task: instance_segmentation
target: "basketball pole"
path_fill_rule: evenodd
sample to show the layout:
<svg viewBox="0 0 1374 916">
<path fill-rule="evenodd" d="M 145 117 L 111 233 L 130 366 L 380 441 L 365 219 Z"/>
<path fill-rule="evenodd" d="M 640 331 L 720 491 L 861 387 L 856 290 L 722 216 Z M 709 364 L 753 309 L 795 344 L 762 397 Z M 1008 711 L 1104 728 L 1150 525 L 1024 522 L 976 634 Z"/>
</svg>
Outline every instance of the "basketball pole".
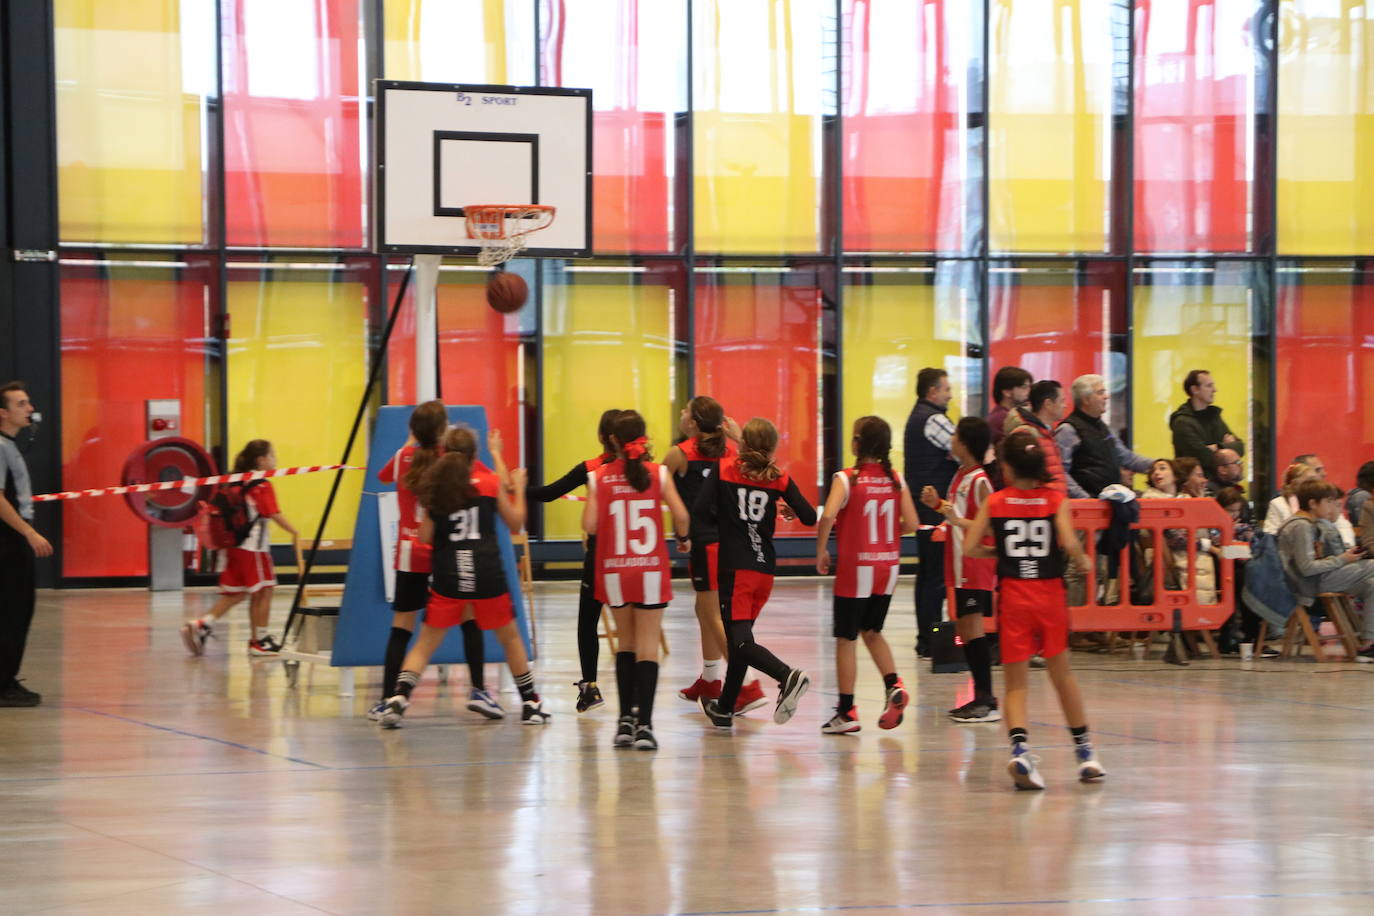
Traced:
<svg viewBox="0 0 1374 916">
<path fill-rule="evenodd" d="M 414 300 L 415 310 L 415 374 L 416 386 L 415 403 L 419 404 L 437 398 L 438 394 L 437 363 L 437 286 L 442 255 L 422 254 L 414 257 L 416 287 Z"/>
</svg>

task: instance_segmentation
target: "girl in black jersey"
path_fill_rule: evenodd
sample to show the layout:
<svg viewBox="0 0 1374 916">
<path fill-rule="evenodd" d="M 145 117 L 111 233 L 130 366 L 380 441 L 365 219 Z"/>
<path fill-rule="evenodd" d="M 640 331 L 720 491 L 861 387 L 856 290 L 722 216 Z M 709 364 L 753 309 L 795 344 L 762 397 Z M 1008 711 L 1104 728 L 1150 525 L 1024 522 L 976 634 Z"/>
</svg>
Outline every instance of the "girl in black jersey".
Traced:
<svg viewBox="0 0 1374 916">
<path fill-rule="evenodd" d="M 719 561 L 720 614 L 727 633 L 728 668 L 719 700 L 703 697 L 700 704 L 712 724 L 720 728 L 732 728 L 734 703 L 750 665 L 778 681 L 780 690 L 773 720 L 780 725 L 791 718 L 810 681 L 803 670 L 788 666 L 754 640 L 753 627 L 771 592 L 776 558 L 773 542 L 779 501 L 785 501 L 802 525 L 816 525 L 817 513 L 792 480 L 773 461 L 779 438 L 775 426 L 766 419 L 754 418 L 744 427 L 740 455 L 722 460 L 717 473 L 707 478 L 696 500 L 694 513 L 715 521 L 719 527 L 720 546 Z"/>
<path fill-rule="evenodd" d="M 421 527 L 420 540 L 433 546 L 431 589 L 421 631 L 406 657 L 394 690 L 379 721 L 384 728 L 398 727 L 419 678 L 450 628 L 473 618 L 481 629 L 494 631 L 523 700 L 522 723 L 534 725 L 545 724 L 550 718 L 537 694 L 509 594 L 496 527 L 498 520 L 514 532 L 523 526 L 526 514 L 524 469 L 511 470 L 508 488 L 503 481 L 504 469 L 494 448 L 498 469 L 494 472 L 476 464 L 476 438 L 470 429 L 459 427 L 450 429 L 444 440 L 444 454 L 422 478 L 417 494 L 427 513 Z"/>
<path fill-rule="evenodd" d="M 575 684 L 579 692 L 575 710 L 580 714 L 604 706 L 604 699 L 597 683 L 599 656 L 598 626 L 603 606 L 594 595 L 594 561 L 596 553 L 596 535 L 591 535 L 586 538 L 578 613 L 577 638 L 582 678 Z M 528 498 L 546 503 L 558 500 L 575 489 L 586 485 L 590 475 L 602 466 L 614 460 L 610 437 L 614 422 L 623 411 L 609 408 L 601 415 L 597 434 L 601 449 L 601 455 L 577 464 L 557 481 L 541 487 L 529 486 L 526 491 Z"/>
</svg>

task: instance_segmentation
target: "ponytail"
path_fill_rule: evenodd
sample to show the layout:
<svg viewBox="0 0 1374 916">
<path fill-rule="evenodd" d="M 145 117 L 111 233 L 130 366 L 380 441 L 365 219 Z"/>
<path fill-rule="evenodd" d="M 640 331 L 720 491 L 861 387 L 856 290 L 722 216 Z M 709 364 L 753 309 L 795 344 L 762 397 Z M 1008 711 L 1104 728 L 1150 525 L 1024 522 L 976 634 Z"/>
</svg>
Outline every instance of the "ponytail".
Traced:
<svg viewBox="0 0 1374 916">
<path fill-rule="evenodd" d="M 866 458 L 879 464 L 895 485 L 897 479 L 890 460 L 891 442 L 891 426 L 881 417 L 869 415 L 855 420 L 853 435 L 857 441 L 855 449 L 857 458 Z"/>
<path fill-rule="evenodd" d="M 421 506 L 438 515 L 447 516 L 470 505 L 479 497 L 476 488 L 472 483 L 471 474 L 476 452 L 476 438 L 472 430 L 465 427 L 452 427 L 443 438 L 444 454 L 435 459 L 420 481 L 420 485 L 415 491 Z"/>
<path fill-rule="evenodd" d="M 234 460 L 233 473 L 246 473 L 258 470 L 257 461 L 271 452 L 272 448 L 270 441 L 262 439 L 255 439 L 248 442 Z"/>
<path fill-rule="evenodd" d="M 638 492 L 643 492 L 649 488 L 651 482 L 645 462 L 652 460 L 646 437 L 646 427 L 644 419 L 636 410 L 627 410 L 619 412 L 612 426 L 611 437 L 619 456 L 624 461 L 626 481 Z"/>
<path fill-rule="evenodd" d="M 614 448 L 610 440 L 616 419 L 623 411 L 619 409 L 609 409 L 603 412 L 599 420 L 597 437 L 602 449 L 603 456 L 608 456 L 614 454 Z"/>
<path fill-rule="evenodd" d="M 743 442 L 738 459 L 743 475 L 748 479 L 764 482 L 771 482 L 781 477 L 783 472 L 774 462 L 773 458 L 779 439 L 777 430 L 773 423 L 763 418 L 753 418 L 745 426 L 742 433 Z"/>
<path fill-rule="evenodd" d="M 402 480 L 402 484 L 413 492 L 417 491 L 426 472 L 439 457 L 439 441 L 447 426 L 447 411 L 441 400 L 431 400 L 416 407 L 409 418 L 409 428 L 416 441 L 416 448 L 412 455 L 411 464 Z"/>
<path fill-rule="evenodd" d="M 697 396 L 688 403 L 689 415 L 699 430 L 696 437 L 699 451 L 704 457 L 717 459 L 726 455 L 727 447 L 724 431 L 725 414 L 722 406 L 714 399 L 708 396 Z"/>
<path fill-rule="evenodd" d="M 1019 429 L 1005 437 L 999 445 L 998 456 L 1013 478 L 1034 481 L 1042 485 L 1053 481 L 1053 476 L 1048 470 L 1045 450 L 1033 433 Z"/>
</svg>

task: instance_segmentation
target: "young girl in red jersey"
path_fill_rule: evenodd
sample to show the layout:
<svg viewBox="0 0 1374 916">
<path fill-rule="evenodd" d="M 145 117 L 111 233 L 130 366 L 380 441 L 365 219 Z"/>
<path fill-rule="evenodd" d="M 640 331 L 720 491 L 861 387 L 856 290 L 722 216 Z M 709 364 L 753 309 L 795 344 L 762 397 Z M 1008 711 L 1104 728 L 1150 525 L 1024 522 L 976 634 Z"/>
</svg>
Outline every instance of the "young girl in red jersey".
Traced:
<svg viewBox="0 0 1374 916">
<path fill-rule="evenodd" d="M 1093 781 L 1106 774 L 1092 752 L 1082 699 L 1066 652 L 1069 620 L 1064 578 L 1064 551 L 1085 570 L 1089 563 L 1073 528 L 1067 496 L 1051 487 L 1044 448 L 1033 434 L 1019 430 L 1005 437 L 998 449 L 1007 488 L 989 495 L 966 533 L 963 551 L 970 558 L 997 557 L 1000 642 L 1006 681 L 1006 716 L 1013 753 L 1007 767 L 1018 789 L 1043 789 L 1045 784 L 1028 749 L 1027 676 L 1029 658 L 1038 652 L 1043 656 L 1074 742 L 1080 781 Z M 995 546 L 984 543 L 990 532 Z"/>
<path fill-rule="evenodd" d="M 595 597 L 594 573 L 596 548 L 596 537 L 592 534 L 586 541 L 578 611 L 577 638 L 582 678 L 575 685 L 578 689 L 576 711 L 581 714 L 603 706 L 604 699 L 597 683 L 600 638 L 597 632 L 603 603 Z M 541 487 L 530 486 L 527 490 L 528 498 L 547 503 L 561 498 L 578 487 L 586 485 L 591 474 L 614 459 L 610 438 L 613 422 L 623 412 L 617 408 L 603 411 L 598 426 L 598 437 L 602 454 L 578 464 L 555 482 Z"/>
<path fill-rule="evenodd" d="M 721 460 L 717 473 L 708 477 L 696 499 L 693 514 L 719 524 L 719 562 L 720 612 L 727 635 L 728 660 L 726 676 L 718 701 L 702 695 L 700 702 L 710 722 L 720 728 L 732 728 L 736 700 L 750 665 L 778 681 L 780 691 L 773 719 L 778 725 L 790 720 L 810 682 L 805 671 L 788 666 L 754 640 L 753 627 L 772 590 L 776 558 L 773 542 L 779 500 L 785 501 L 800 522 L 808 526 L 816 524 L 816 512 L 795 484 L 772 460 L 780 438 L 774 425 L 766 419 L 754 418 L 744 427 L 740 455 Z"/>
<path fill-rule="evenodd" d="M 431 588 L 421 631 L 405 658 L 394 689 L 379 720 L 384 728 L 398 727 L 420 676 L 450 628 L 472 618 L 482 630 L 494 630 L 523 700 L 522 723 L 543 724 L 550 720 L 538 696 L 514 615 L 496 530 L 498 519 L 514 532 L 523 526 L 526 514 L 524 469 L 511 470 L 509 489 L 503 484 L 504 468 L 500 460 L 499 439 L 494 432 L 490 445 L 498 467 L 494 472 L 476 462 L 476 437 L 469 428 L 451 427 L 443 441 L 444 453 L 423 476 L 417 494 L 427 514 L 422 523 L 419 539 L 433 546 Z"/>
<path fill-rule="evenodd" d="M 671 569 L 663 531 L 662 508 L 665 503 L 672 513 L 679 549 L 687 548 L 688 514 L 666 466 L 651 462 L 643 416 L 632 410 L 620 412 L 613 424 L 610 438 L 616 458 L 596 471 L 588 482 L 588 497 L 583 514 L 583 531 L 596 538 L 595 565 L 595 599 L 612 607 L 622 648 L 616 654 L 616 671 L 621 713 L 613 745 L 655 751 L 658 746 L 651 724 L 659 669 L 658 654 L 663 611 L 671 600 Z"/>
<path fill-rule="evenodd" d="M 252 635 L 247 645 L 250 656 L 275 656 L 282 648 L 270 634 L 268 627 L 273 589 L 276 583 L 270 552 L 269 521 L 274 522 L 296 539 L 298 532 L 280 511 L 271 482 L 262 478 L 232 485 L 242 487 L 252 527 L 239 546 L 224 549 L 221 553 L 219 586 L 221 597 L 206 615 L 183 625 L 181 629 L 183 640 L 192 655 L 202 656 L 206 642 L 212 635 L 212 623 L 245 597 L 250 597 L 250 620 Z M 233 473 L 275 470 L 277 460 L 271 442 L 255 438 L 235 458 Z"/>
<path fill-rule="evenodd" d="M 739 428 L 725 413 L 719 402 L 709 396 L 699 396 L 692 399 L 681 414 L 680 429 L 687 439 L 668 450 L 663 463 L 674 473 L 677 487 L 685 504 L 693 514 L 689 536 L 692 545 L 689 568 L 696 599 L 695 609 L 700 631 L 703 668 L 696 682 L 678 692 L 682 699 L 696 704 L 703 696 L 714 699 L 719 697 L 724 675 L 724 661 L 727 651 L 725 630 L 721 623 L 718 587 L 718 534 L 714 520 L 698 516 L 692 508 L 705 480 L 714 474 L 720 461 L 738 454 Z M 758 680 L 753 680 L 741 688 L 736 713 L 747 712 L 767 702 Z"/>
<path fill-rule="evenodd" d="M 906 483 L 890 464 L 891 428 L 881 417 L 865 416 L 855 421 L 851 446 L 856 459 L 854 466 L 836 473 L 817 530 L 816 568 L 823 576 L 830 572 L 829 536 L 833 526 L 839 531 L 835 569 L 832 634 L 836 639 L 836 663 L 839 697 L 834 716 L 820 728 L 825 734 L 849 734 L 861 730 L 854 698 L 857 662 L 856 641 L 860 633 L 884 681 L 887 701 L 878 725 L 890 730 L 900 724 L 909 698 L 897 671 L 890 647 L 881 633 L 899 573 L 900 551 L 899 519 L 902 533 L 915 533 L 919 519 Z"/>
<path fill-rule="evenodd" d="M 442 401 L 432 400 L 416 407 L 409 420 L 410 439 L 378 473 L 379 482 L 395 485 L 399 512 L 399 530 L 394 560 L 395 576 L 392 625 L 385 652 L 381 699 L 369 712 L 369 718 L 378 719 L 396 682 L 414 630 L 417 613 L 424 609 L 428 598 L 432 548 L 418 539 L 425 514 L 418 501 L 416 490 L 425 475 L 441 455 L 441 440 L 448 426 L 447 411 Z M 473 620 L 462 624 L 464 652 L 470 675 L 470 696 L 467 708 L 490 718 L 501 718 L 504 714 L 494 695 L 486 689 L 484 678 L 484 646 L 482 633 Z"/>
<path fill-rule="evenodd" d="M 961 464 L 950 484 L 948 500 L 941 499 L 933 487 L 925 487 L 921 497 L 924 504 L 944 514 L 949 528 L 950 543 L 944 553 L 946 582 L 955 585 L 955 599 L 952 611 L 956 619 L 956 632 L 961 642 L 974 686 L 972 701 L 947 712 L 951 719 L 964 724 L 1001 721 L 1001 713 L 993 690 L 990 640 L 985 635 L 984 618 L 992 613 L 997 561 L 990 559 L 972 559 L 964 555 L 963 548 L 967 532 L 981 507 L 994 490 L 983 464 L 992 436 L 992 430 L 984 419 L 966 416 L 958 424 L 951 442 L 951 453 Z"/>
</svg>

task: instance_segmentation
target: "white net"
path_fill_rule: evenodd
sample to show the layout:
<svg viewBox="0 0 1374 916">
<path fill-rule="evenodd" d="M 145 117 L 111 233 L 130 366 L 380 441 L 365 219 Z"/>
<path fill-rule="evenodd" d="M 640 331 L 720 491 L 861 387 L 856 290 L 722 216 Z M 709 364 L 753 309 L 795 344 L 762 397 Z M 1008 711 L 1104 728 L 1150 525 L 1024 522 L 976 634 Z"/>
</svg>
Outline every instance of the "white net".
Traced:
<svg viewBox="0 0 1374 916">
<path fill-rule="evenodd" d="M 468 234 L 479 243 L 478 263 L 484 266 L 493 266 L 506 262 L 526 247 L 527 236 L 531 233 L 545 228 L 552 223 L 555 215 L 555 208 L 547 206 L 469 205 L 465 207 Z"/>
</svg>

